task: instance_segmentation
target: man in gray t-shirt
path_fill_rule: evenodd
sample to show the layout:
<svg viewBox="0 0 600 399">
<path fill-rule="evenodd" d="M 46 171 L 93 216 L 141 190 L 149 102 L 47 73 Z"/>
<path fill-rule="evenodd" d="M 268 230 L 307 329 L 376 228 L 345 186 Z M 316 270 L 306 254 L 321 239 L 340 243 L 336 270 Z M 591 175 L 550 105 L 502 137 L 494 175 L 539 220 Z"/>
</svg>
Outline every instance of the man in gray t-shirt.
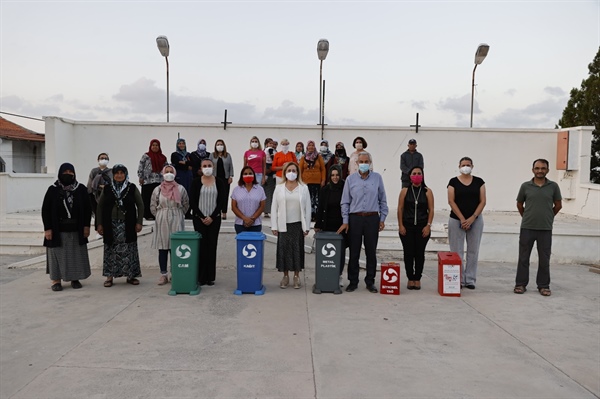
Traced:
<svg viewBox="0 0 600 399">
<path fill-rule="evenodd" d="M 519 241 L 519 255 L 514 292 L 518 294 L 523 294 L 529 281 L 529 271 L 530 257 L 534 242 L 537 242 L 539 262 L 536 280 L 538 290 L 542 296 L 550 296 L 550 261 L 552 238 L 552 230 L 554 217 L 562 207 L 562 199 L 559 187 L 556 183 L 546 178 L 549 168 L 549 162 L 544 159 L 537 159 L 533 164 L 534 178 L 522 184 L 517 197 L 517 208 L 522 217 Z"/>
</svg>

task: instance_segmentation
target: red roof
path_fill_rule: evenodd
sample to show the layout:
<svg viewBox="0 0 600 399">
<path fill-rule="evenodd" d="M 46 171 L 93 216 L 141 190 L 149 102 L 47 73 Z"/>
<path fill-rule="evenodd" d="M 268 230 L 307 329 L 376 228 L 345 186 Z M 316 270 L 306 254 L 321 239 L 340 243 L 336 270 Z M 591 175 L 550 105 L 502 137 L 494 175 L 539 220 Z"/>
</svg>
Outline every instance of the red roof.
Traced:
<svg viewBox="0 0 600 399">
<path fill-rule="evenodd" d="M 14 123 L 5 119 L 0 116 L 0 138 L 4 139 L 13 140 L 32 141 L 41 142 L 45 142 L 45 135 L 38 133 L 32 131 Z"/>
</svg>

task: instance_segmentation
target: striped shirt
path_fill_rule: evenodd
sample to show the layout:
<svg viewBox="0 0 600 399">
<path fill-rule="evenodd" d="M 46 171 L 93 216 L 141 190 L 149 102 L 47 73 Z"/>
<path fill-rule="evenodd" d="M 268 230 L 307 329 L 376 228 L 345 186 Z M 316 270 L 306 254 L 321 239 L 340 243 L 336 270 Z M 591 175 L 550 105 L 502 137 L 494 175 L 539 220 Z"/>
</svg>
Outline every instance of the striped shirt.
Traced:
<svg viewBox="0 0 600 399">
<path fill-rule="evenodd" d="M 200 192 L 198 204 L 198 208 L 203 214 L 208 216 L 212 215 L 217 205 L 217 197 L 218 193 L 217 189 L 216 184 L 208 185 L 203 185 Z"/>
<path fill-rule="evenodd" d="M 231 197 L 231 199 L 236 201 L 238 209 L 240 210 L 242 214 L 248 217 L 252 217 L 252 216 L 260 206 L 260 202 L 266 200 L 266 196 L 264 190 L 261 185 L 255 183 L 249 193 L 245 186 L 236 186 L 233 190 Z M 253 226 L 261 225 L 263 223 L 260 216 L 254 221 Z M 235 224 L 239 225 L 243 225 L 243 220 L 236 215 Z"/>
</svg>

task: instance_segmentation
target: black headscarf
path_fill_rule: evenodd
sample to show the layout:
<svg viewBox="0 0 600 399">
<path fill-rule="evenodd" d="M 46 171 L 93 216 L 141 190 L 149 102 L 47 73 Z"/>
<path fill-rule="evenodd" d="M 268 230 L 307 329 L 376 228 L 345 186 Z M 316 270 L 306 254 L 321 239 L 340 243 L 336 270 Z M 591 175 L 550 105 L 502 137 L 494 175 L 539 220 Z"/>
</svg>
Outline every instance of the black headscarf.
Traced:
<svg viewBox="0 0 600 399">
<path fill-rule="evenodd" d="M 329 186 L 331 190 L 337 190 L 342 191 L 344 186 L 345 182 L 342 177 L 342 168 L 339 164 L 335 164 L 330 167 L 330 168 L 328 172 L 328 186 Z M 331 180 L 331 175 L 333 170 L 337 170 L 340 177 L 340 179 L 337 184 L 333 183 Z"/>
<path fill-rule="evenodd" d="M 112 167 L 113 174 L 113 178 L 111 188 L 114 194 L 116 199 L 116 203 L 123 213 L 125 213 L 125 209 L 123 207 L 123 203 L 122 199 L 126 196 L 129 186 L 129 180 L 128 171 L 126 167 L 122 164 L 117 164 Z M 123 172 L 127 178 L 122 182 L 117 182 L 114 178 L 117 172 Z"/>
</svg>

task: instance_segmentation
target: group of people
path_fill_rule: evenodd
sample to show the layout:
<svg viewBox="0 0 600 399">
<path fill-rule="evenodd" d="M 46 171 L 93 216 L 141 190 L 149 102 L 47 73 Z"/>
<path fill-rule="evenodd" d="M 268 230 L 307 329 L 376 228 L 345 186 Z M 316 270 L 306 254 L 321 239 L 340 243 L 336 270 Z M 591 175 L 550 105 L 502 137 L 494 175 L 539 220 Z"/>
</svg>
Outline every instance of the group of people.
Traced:
<svg viewBox="0 0 600 399">
<path fill-rule="evenodd" d="M 152 247 L 158 250 L 160 273 L 159 286 L 169 283 L 168 262 L 171 233 L 185 230 L 185 218 L 192 218 L 194 230 L 202 234 L 198 281 L 200 285 L 215 285 L 217 250 L 221 221 L 227 217 L 228 199 L 234 175 L 232 157 L 222 139 L 216 140 L 213 152 L 207 152 L 205 139 L 201 139 L 193 153 L 188 154 L 185 139 L 178 139 L 170 163 L 162 152 L 159 140 L 154 139 L 140 161 L 137 173 L 141 190 L 130 181 L 127 168 L 120 163 L 108 168 L 109 154 L 99 153 L 97 167 L 90 172 L 87 187 L 77 182 L 74 165 L 67 163 L 60 166 L 57 181 L 47 191 L 42 208 L 48 271 L 54 292 L 62 290 L 61 281 L 70 281 L 72 288 L 82 288 L 81 281 L 91 275 L 86 246 L 93 214 L 96 229 L 104 240 L 103 286 L 112 287 L 114 278 L 125 277 L 127 283 L 138 286 L 141 273 L 137 241 L 144 219 L 155 220 Z M 314 230 L 335 232 L 342 235 L 344 247 L 349 249 L 347 292 L 357 290 L 359 282 L 359 258 L 364 244 L 366 259 L 365 287 L 375 294 L 376 252 L 379 233 L 384 229 L 389 210 L 382 176 L 373 170 L 373 161 L 364 137 L 356 137 L 352 144 L 355 151 L 347 155 L 343 142 L 336 143 L 334 153 L 330 151 L 327 140 L 321 140 L 318 150 L 315 141 L 309 140 L 305 148 L 300 141 L 292 152 L 285 137 L 280 143 L 268 137 L 263 146 L 255 135 L 244 154 L 239 178 L 231 194 L 231 209 L 235 216 L 236 233 L 262 230 L 262 217 L 271 217 L 272 232 L 277 238 L 276 269 L 284 274 L 279 286 L 301 288 L 300 271 L 304 270 L 304 239 L 314 221 Z M 399 194 L 397 210 L 398 230 L 403 249 L 408 290 L 420 290 L 427 243 L 430 239 L 434 213 L 434 194 L 425 182 L 423 157 L 416 149 L 416 139 L 411 139 L 400 159 L 402 189 Z M 523 217 L 519 243 L 519 259 L 514 293 L 520 294 L 526 291 L 529 273 L 529 258 L 533 245 L 537 240 L 540 259 L 537 281 L 539 293 L 550 296 L 549 264 L 553 216 L 561 209 L 560 189 L 546 177 L 549 167 L 547 160 L 537 159 L 533 166 L 534 178 L 522 185 L 517 198 L 517 208 Z M 479 248 L 484 225 L 482 212 L 486 204 L 485 181 L 472 174 L 473 162 L 468 156 L 459 160 L 459 175 L 450 179 L 447 188 L 448 203 L 451 209 L 448 224 L 450 251 L 458 253 L 462 260 L 461 287 L 475 289 Z M 344 256 L 340 268 L 340 286 L 343 286 Z"/>
</svg>

